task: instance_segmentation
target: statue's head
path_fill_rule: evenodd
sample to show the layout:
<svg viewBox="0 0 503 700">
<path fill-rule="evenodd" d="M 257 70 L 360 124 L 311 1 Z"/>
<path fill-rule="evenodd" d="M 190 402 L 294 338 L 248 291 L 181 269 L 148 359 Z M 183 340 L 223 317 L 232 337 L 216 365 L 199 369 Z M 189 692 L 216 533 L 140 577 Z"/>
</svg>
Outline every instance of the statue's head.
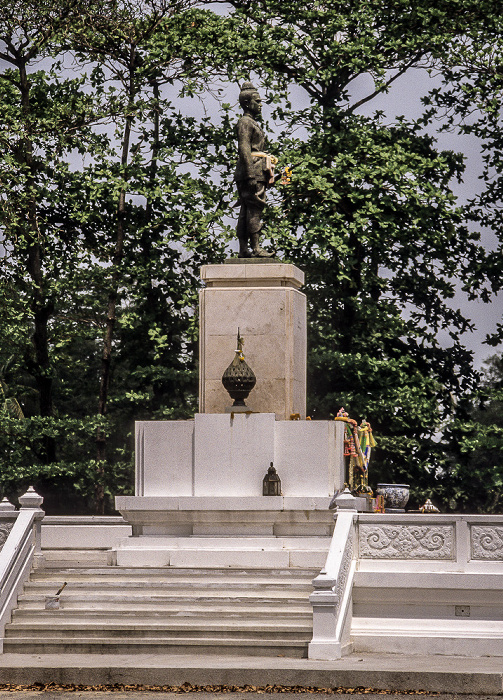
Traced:
<svg viewBox="0 0 503 700">
<path fill-rule="evenodd" d="M 256 115 L 261 114 L 261 100 L 258 91 L 251 82 L 244 82 L 239 95 L 239 102 L 242 108 L 251 112 Z"/>
</svg>

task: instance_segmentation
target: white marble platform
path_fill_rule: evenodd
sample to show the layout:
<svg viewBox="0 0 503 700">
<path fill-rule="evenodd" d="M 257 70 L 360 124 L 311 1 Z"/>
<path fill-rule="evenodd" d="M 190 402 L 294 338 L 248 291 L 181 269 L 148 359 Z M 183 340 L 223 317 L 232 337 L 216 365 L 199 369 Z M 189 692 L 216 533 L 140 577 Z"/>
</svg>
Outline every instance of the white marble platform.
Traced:
<svg viewBox="0 0 503 700">
<path fill-rule="evenodd" d="M 224 497 L 142 497 L 124 496 L 116 498 L 116 506 L 126 521 L 132 525 L 133 539 L 143 536 L 167 536 L 171 537 L 212 536 L 236 537 L 239 546 L 239 537 L 330 536 L 333 530 L 333 512 L 328 509 L 330 497 Z M 145 539 L 145 547 L 150 545 Z"/>
<path fill-rule="evenodd" d="M 285 497 L 328 498 L 344 485 L 344 460 L 342 452 L 343 424 L 336 421 L 276 421 L 274 413 L 261 414 L 196 414 L 194 420 L 182 421 L 140 421 L 136 423 L 136 496 L 175 497 L 262 497 L 262 481 L 272 461 L 281 479 L 282 493 Z"/>
</svg>

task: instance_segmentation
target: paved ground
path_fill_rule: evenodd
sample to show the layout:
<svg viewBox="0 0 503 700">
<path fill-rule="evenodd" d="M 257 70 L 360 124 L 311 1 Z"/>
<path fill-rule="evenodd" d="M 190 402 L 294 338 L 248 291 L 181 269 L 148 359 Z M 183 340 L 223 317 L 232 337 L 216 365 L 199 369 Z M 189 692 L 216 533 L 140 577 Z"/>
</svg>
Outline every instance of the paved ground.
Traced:
<svg viewBox="0 0 503 700">
<path fill-rule="evenodd" d="M 439 656 L 422 657 L 385 654 L 353 654 L 337 661 L 317 661 L 278 657 L 262 657 L 174 655 L 129 655 L 71 654 L 51 655 L 0 654 L 0 685 L 31 685 L 38 683 L 45 687 L 49 684 L 92 686 L 130 686 L 167 686 L 166 690 L 185 685 L 204 687 L 224 686 L 230 690 L 234 687 L 253 686 L 260 688 L 274 686 L 327 689 L 366 689 L 396 691 L 423 691 L 452 694 L 503 695 L 503 658 L 475 658 Z"/>
<path fill-rule="evenodd" d="M 12 700 L 15 695 L 22 695 L 22 700 L 110 700 L 111 694 L 114 700 L 179 700 L 184 693 L 139 691 L 118 692 L 76 691 L 69 692 L 65 691 L 21 691 L 0 691 L 0 700 Z M 403 700 L 407 698 L 411 700 L 414 696 L 402 694 L 341 694 L 336 695 L 337 700 Z M 432 698 L 439 700 L 501 700 L 501 696 L 489 695 L 430 694 L 415 697 Z M 197 692 L 197 700 L 243 700 L 243 693 L 219 693 Z M 310 693 L 306 696 L 311 700 L 327 700 L 333 698 L 333 694 L 323 693 Z M 307 694 L 292 693 L 281 693 L 282 700 L 297 700 Z M 246 700 L 264 700 L 264 693 L 251 692 L 245 694 Z"/>
</svg>

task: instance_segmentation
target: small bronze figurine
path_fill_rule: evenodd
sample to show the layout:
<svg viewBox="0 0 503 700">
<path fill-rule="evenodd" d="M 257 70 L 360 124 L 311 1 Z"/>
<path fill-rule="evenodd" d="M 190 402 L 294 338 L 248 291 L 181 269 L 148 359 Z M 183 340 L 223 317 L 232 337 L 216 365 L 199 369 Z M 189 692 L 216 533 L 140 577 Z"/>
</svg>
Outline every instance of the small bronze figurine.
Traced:
<svg viewBox="0 0 503 700">
<path fill-rule="evenodd" d="M 239 252 L 238 257 L 274 257 L 275 253 L 269 253 L 260 246 L 259 239 L 263 224 L 261 217 L 262 212 L 265 206 L 267 186 L 274 182 L 274 168 L 278 159 L 264 151 L 265 141 L 264 133 L 257 122 L 261 114 L 261 100 L 258 92 L 251 82 L 244 82 L 239 97 L 239 101 L 244 113 L 237 123 L 238 149 L 238 160 L 235 176 L 239 197 L 240 210 L 237 227 L 237 234 L 239 241 Z"/>
</svg>

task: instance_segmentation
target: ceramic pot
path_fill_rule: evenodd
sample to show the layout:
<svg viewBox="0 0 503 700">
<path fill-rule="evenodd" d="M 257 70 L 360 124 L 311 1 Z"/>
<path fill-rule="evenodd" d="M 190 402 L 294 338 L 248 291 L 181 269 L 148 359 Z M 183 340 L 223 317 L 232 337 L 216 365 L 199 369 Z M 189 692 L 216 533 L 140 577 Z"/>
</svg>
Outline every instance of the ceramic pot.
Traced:
<svg viewBox="0 0 503 700">
<path fill-rule="evenodd" d="M 403 484 L 391 484 L 379 483 L 377 486 L 377 495 L 381 495 L 384 496 L 385 502 L 385 508 L 386 512 L 404 512 L 405 507 L 409 499 L 409 492 L 410 486 Z"/>
</svg>

